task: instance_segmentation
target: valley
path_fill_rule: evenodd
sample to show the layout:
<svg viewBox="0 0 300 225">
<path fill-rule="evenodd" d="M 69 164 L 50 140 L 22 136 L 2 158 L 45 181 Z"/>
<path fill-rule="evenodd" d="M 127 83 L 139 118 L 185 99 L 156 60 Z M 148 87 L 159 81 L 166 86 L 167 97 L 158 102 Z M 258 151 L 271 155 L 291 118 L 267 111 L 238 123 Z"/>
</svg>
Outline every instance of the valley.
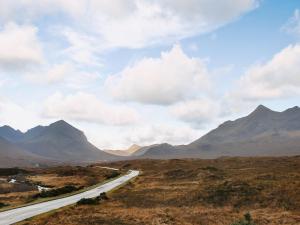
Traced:
<svg viewBox="0 0 300 225">
<path fill-rule="evenodd" d="M 210 160 L 192 159 L 152 160 L 138 160 L 105 164 L 112 167 L 128 169 L 140 169 L 141 175 L 118 190 L 108 194 L 108 200 L 96 205 L 71 206 L 43 215 L 38 216 L 30 220 L 18 224 L 25 225 L 51 225 L 62 224 L 66 225 L 93 224 L 173 224 L 232 225 L 242 219 L 244 214 L 250 214 L 254 224 L 259 225 L 278 225 L 299 224 L 300 220 L 300 157 L 257 157 L 249 158 L 236 157 L 232 158 L 222 158 Z"/>
</svg>

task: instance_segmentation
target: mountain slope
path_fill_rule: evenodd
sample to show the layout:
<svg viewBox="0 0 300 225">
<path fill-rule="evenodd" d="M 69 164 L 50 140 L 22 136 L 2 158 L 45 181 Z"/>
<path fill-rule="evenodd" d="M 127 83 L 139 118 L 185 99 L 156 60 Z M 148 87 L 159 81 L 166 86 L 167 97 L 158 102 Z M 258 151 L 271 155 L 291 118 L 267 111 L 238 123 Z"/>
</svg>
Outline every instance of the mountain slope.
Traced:
<svg viewBox="0 0 300 225">
<path fill-rule="evenodd" d="M 22 167 L 30 167 L 40 165 L 46 165 L 53 164 L 54 162 L 44 158 L 25 151 L 14 144 L 9 142 L 9 141 L 1 137 L 0 138 L 0 167 L 17 167 L 15 166 Z"/>
<path fill-rule="evenodd" d="M 135 144 L 131 145 L 128 149 L 124 150 L 103 150 L 106 152 L 110 154 L 116 155 L 119 156 L 129 156 L 133 154 L 137 151 L 140 151 L 138 150 L 142 148 L 142 147 Z"/>
<path fill-rule="evenodd" d="M 100 150 L 90 143 L 87 139 L 83 132 L 79 130 L 62 120 L 61 120 L 44 127 L 39 126 L 30 130 L 24 134 L 24 136 L 21 141 L 18 142 L 18 145 L 24 149 L 32 153 L 48 158 L 65 162 L 89 162 L 101 160 L 112 160 L 117 158 L 110 154 L 104 152 Z"/>
<path fill-rule="evenodd" d="M 0 137 L 5 138 L 6 140 L 14 142 L 22 138 L 23 137 L 23 133 L 21 131 L 17 130 L 14 129 L 9 126 L 5 125 L 5 126 L 0 127 Z"/>
<path fill-rule="evenodd" d="M 251 113 L 247 116 L 233 121 L 227 121 L 197 140 L 188 145 L 178 146 L 155 145 L 155 148 L 141 149 L 140 152 L 143 151 L 138 157 L 155 158 L 189 158 L 193 157 L 212 158 L 223 156 L 266 156 L 275 155 L 279 156 L 284 155 L 296 155 L 300 154 L 300 108 L 296 107 L 288 109 L 282 112 L 273 111 L 264 106 L 260 105 Z"/>
<path fill-rule="evenodd" d="M 218 128 L 210 132 L 199 139 L 190 144 L 190 146 L 198 146 L 207 143 L 211 144 L 216 143 L 225 143 L 238 142 L 250 140 L 261 135 L 271 135 L 278 134 L 283 132 L 292 131 L 300 131 L 300 109 L 296 107 L 289 109 L 283 112 L 276 112 L 269 109 L 264 106 L 259 105 L 256 110 L 247 116 L 243 118 L 238 119 L 234 121 L 228 121 L 219 126 Z"/>
</svg>

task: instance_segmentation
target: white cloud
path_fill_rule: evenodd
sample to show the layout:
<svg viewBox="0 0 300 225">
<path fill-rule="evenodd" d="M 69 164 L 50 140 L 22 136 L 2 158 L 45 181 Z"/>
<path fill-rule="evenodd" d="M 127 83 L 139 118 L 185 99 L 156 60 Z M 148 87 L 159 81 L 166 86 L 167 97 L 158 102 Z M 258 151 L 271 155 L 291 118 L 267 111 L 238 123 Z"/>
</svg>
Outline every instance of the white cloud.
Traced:
<svg viewBox="0 0 300 225">
<path fill-rule="evenodd" d="M 274 56 L 272 59 L 264 64 L 258 65 L 252 67 L 241 77 L 235 90 L 231 92 L 231 97 L 244 99 L 245 100 L 253 100 L 272 99 L 292 96 L 300 94 L 300 44 L 294 44 L 296 45 L 291 45 L 285 48 Z"/>
<path fill-rule="evenodd" d="M 294 34 L 298 36 L 300 36 L 300 10 L 298 9 L 297 8 L 294 12 L 294 14 L 282 28 L 282 30 L 290 34 Z"/>
<path fill-rule="evenodd" d="M 61 81 L 65 79 L 71 69 L 71 65 L 67 63 L 61 63 L 63 64 L 58 64 L 49 66 L 48 70 L 44 69 L 34 73 L 30 72 L 31 73 L 27 74 L 27 78 L 31 80 L 32 81 L 44 83 L 56 83 Z"/>
<path fill-rule="evenodd" d="M 196 100 L 191 100 L 183 102 L 181 102 L 170 107 L 170 111 L 174 116 L 183 121 L 191 124 L 196 127 L 201 127 L 208 124 L 218 116 L 220 112 L 219 103 L 216 102 L 211 99 L 194 99 Z"/>
<path fill-rule="evenodd" d="M 98 74 L 90 72 L 86 72 L 75 66 L 75 64 L 68 62 L 64 62 L 59 64 L 49 65 L 42 67 L 37 68 L 31 71 L 25 75 L 26 79 L 34 83 L 43 84 L 56 84 L 61 83 L 70 88 L 75 89 L 83 89 L 87 87 L 100 77 Z"/>
<path fill-rule="evenodd" d="M 200 137 L 200 131 L 191 128 L 187 126 L 174 126 L 167 124 L 154 124 L 156 125 L 144 126 L 139 127 L 124 135 L 126 136 L 123 138 L 128 146 L 133 143 L 136 143 L 143 146 L 155 144 L 160 143 L 170 143 L 176 145 L 187 144 L 196 139 Z"/>
<path fill-rule="evenodd" d="M 20 129 L 24 131 L 32 127 L 32 124 L 38 124 L 42 121 L 39 118 L 30 107 L 26 108 L 16 103 L 5 97 L 1 96 L 0 97 L 0 124 L 5 125 L 9 125 L 15 128 Z"/>
<path fill-rule="evenodd" d="M 94 122 L 102 124 L 111 125 L 124 125 L 133 124 L 138 122 L 139 118 L 138 114 L 132 109 L 128 107 L 124 106 L 110 105 L 105 103 L 101 101 L 95 96 L 91 94 L 80 92 L 74 94 L 70 94 L 65 96 L 58 92 L 46 99 L 44 107 L 43 112 L 44 117 L 52 118 L 61 119 L 59 118 L 67 119 L 90 122 Z"/>
<path fill-rule="evenodd" d="M 207 69 L 203 60 L 196 58 L 190 58 L 186 55 L 184 53 L 179 45 L 175 45 L 169 52 L 162 52 L 160 58 L 145 58 L 126 68 L 119 74 L 110 76 L 107 80 L 106 84 L 113 96 L 117 99 L 127 101 L 135 101 L 143 103 L 158 104 L 170 104 L 189 98 L 194 97 L 205 91 L 207 91 L 210 85 Z"/>
<path fill-rule="evenodd" d="M 135 1 L 120 1 L 107 3 L 109 1 L 92 1 L 91 5 L 94 9 L 89 20 L 95 22 L 91 24 L 93 30 L 98 30 L 101 37 L 103 37 L 104 44 L 109 47 L 126 47 L 137 48 L 152 44 L 172 41 L 197 34 L 207 32 L 215 29 L 236 18 L 242 14 L 256 7 L 257 1 L 253 0 L 225 0 L 221 1 L 213 0 L 209 1 L 205 0 L 154 0 L 150 1 L 144 0 Z M 103 6 L 107 9 L 116 9 L 114 10 L 109 10 L 105 13 Z"/>
<path fill-rule="evenodd" d="M 14 70 L 23 69 L 35 64 L 40 64 L 44 61 L 43 56 L 41 44 L 38 39 L 37 34 L 37 28 L 33 26 L 26 25 L 21 26 L 14 23 L 7 23 L 0 31 L 0 68 L 5 69 L 9 69 Z"/>
<path fill-rule="evenodd" d="M 68 41 L 69 45 L 67 48 L 62 51 L 62 54 L 66 57 L 67 57 L 74 62 L 77 63 L 88 66 L 91 66 L 102 67 L 101 59 L 97 56 L 97 52 L 101 52 L 102 50 L 99 43 L 99 39 L 91 35 L 87 35 L 83 33 L 77 32 L 71 28 L 59 27 L 53 31 L 59 34 L 59 33 Z"/>
<path fill-rule="evenodd" d="M 34 20 L 46 15 L 57 15 L 61 14 L 65 15 L 65 22 L 67 26 L 71 27 L 78 32 L 97 37 L 99 46 L 106 48 L 126 47 L 133 48 L 138 48 L 153 44 L 172 41 L 202 33 L 211 31 L 235 19 L 258 6 L 258 0 L 149 0 L 81 0 L 77 1 L 69 0 L 44 0 L 40 1 L 28 0 L 19 1 L 15 0 L 2 0 L 0 3 L 0 19 L 5 20 L 17 19 L 21 21 L 26 20 Z"/>
</svg>

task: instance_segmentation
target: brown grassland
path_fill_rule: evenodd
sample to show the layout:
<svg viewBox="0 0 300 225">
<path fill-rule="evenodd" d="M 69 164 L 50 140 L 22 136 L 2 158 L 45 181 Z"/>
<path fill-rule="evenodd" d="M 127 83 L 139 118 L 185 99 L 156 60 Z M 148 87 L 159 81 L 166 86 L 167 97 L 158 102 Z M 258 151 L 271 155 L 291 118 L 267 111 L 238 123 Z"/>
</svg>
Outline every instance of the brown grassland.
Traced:
<svg viewBox="0 0 300 225">
<path fill-rule="evenodd" d="M 83 189 L 101 182 L 105 181 L 112 172 L 111 170 L 104 169 L 98 166 L 94 165 L 94 166 L 83 167 L 79 166 L 62 166 L 50 168 L 36 168 L 20 170 L 16 174 L 12 175 L 0 175 L 1 180 L 0 185 L 0 203 L 7 205 L 8 208 L 18 206 L 24 204 L 32 203 L 37 200 L 39 201 L 44 199 L 36 199 L 31 197 L 39 193 L 37 189 L 37 185 L 56 189 L 71 185 L 72 186 Z M 14 177 L 17 181 L 17 183 L 13 184 L 8 183 L 7 180 L 9 180 Z M 2 206 L 1 210 L 5 210 L 6 208 Z"/>
<path fill-rule="evenodd" d="M 141 225 L 160 224 L 190 224 L 213 225 L 230 225 L 242 218 L 245 213 L 249 212 L 253 219 L 253 223 L 257 225 L 295 225 L 300 224 L 300 157 L 279 157 L 277 158 L 223 158 L 212 160 L 189 159 L 191 160 L 140 160 L 112 163 L 108 166 L 126 169 L 137 169 L 143 172 L 140 176 L 117 190 L 108 194 L 109 199 L 92 206 L 87 205 L 79 206 L 74 205 L 39 216 L 21 223 L 25 225 L 80 225 L 109 224 L 114 225 L 137 224 Z"/>
</svg>

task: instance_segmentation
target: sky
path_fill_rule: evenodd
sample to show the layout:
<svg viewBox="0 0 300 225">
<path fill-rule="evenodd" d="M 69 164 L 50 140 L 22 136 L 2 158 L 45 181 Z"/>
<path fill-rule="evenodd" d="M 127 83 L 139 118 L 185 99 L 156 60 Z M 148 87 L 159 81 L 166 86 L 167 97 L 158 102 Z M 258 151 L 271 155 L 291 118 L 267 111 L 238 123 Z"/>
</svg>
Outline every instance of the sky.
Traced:
<svg viewBox="0 0 300 225">
<path fill-rule="evenodd" d="M 191 142 L 223 122 L 247 115 L 261 104 L 279 112 L 299 104 L 300 94 L 300 0 L 154 0 L 0 0 L 0 125 L 9 125 L 24 132 L 29 129 L 38 125 L 47 125 L 58 120 L 63 119 L 83 131 L 91 142 L 101 149 L 125 149 L 132 144 L 147 145 L 166 142 L 172 144 L 186 144 Z"/>
</svg>

